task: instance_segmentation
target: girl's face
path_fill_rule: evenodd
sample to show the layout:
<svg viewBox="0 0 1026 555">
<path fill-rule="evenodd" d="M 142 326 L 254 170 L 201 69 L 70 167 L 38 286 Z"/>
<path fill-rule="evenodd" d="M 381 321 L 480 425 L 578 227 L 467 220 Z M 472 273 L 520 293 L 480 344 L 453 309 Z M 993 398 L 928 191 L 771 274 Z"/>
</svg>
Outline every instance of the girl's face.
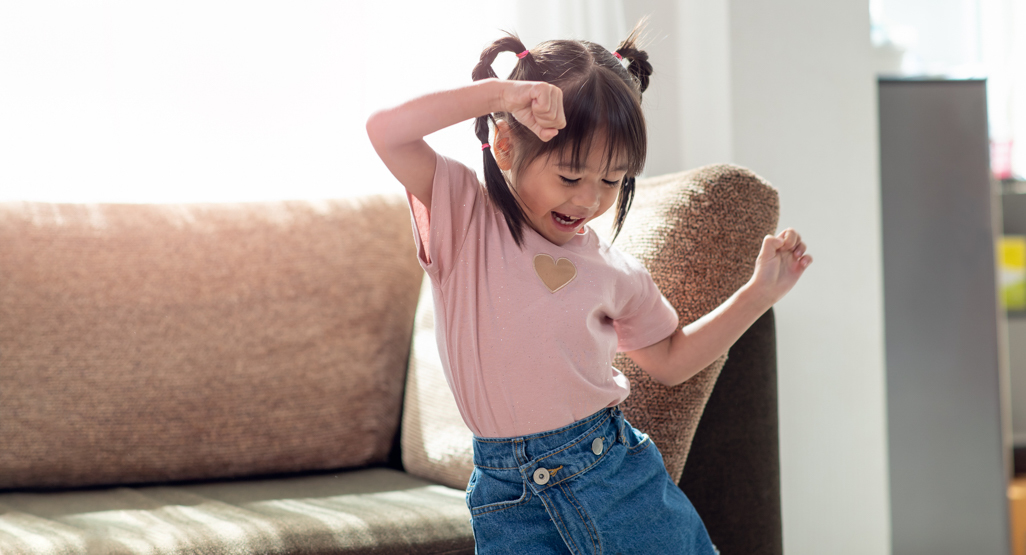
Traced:
<svg viewBox="0 0 1026 555">
<path fill-rule="evenodd" d="M 563 245 L 570 241 L 589 221 L 605 213 L 615 202 L 622 182 L 625 176 L 627 164 L 625 159 L 613 159 L 605 173 L 606 162 L 603 136 L 592 139 L 585 166 L 578 171 L 574 171 L 569 165 L 563 165 L 558 155 L 540 156 L 529 163 L 517 177 L 513 187 L 531 227 L 548 240 L 557 245 Z"/>
</svg>

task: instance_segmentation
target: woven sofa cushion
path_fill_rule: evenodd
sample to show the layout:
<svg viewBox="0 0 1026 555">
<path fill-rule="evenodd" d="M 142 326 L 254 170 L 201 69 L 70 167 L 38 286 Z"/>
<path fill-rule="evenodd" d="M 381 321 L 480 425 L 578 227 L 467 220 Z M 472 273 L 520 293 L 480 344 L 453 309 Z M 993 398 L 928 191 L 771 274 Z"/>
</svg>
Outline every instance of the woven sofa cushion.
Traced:
<svg viewBox="0 0 1026 555">
<path fill-rule="evenodd" d="M 62 492 L 0 494 L 0 553 L 7 555 L 150 555 L 155 553 L 241 555 L 325 554 L 473 554 L 475 545 L 463 492 L 432 484 L 392 469 L 375 468 L 310 476 L 169 486 L 125 487 Z"/>
<path fill-rule="evenodd" d="M 615 245 L 638 258 L 649 270 L 658 287 L 676 309 L 682 326 L 701 317 L 723 302 L 750 278 L 764 236 L 775 232 L 779 210 L 777 190 L 751 171 L 733 165 L 713 165 L 690 171 L 639 180 L 633 205 Z M 417 325 L 411 354 L 402 430 L 403 463 L 408 472 L 456 487 L 465 487 L 473 467 L 471 433 L 463 424 L 443 376 L 433 335 L 430 294 L 422 293 L 416 319 Z M 632 393 L 621 405 L 629 422 L 649 434 L 662 451 L 667 469 L 676 482 L 680 478 L 699 419 L 726 358 L 726 354 L 683 384 L 668 389 L 651 379 L 624 354 L 620 353 L 613 364 L 631 380 Z M 611 212 L 596 220 L 591 226 L 601 233 L 610 229 Z"/>
<path fill-rule="evenodd" d="M 385 461 L 397 431 L 413 315 L 421 274 L 410 239 L 411 229 L 404 198 L 396 196 L 347 201 L 190 205 L 70 205 L 31 203 L 0 203 L 0 446 L 0 488 L 44 487 L 202 479 L 357 466 Z"/>
</svg>

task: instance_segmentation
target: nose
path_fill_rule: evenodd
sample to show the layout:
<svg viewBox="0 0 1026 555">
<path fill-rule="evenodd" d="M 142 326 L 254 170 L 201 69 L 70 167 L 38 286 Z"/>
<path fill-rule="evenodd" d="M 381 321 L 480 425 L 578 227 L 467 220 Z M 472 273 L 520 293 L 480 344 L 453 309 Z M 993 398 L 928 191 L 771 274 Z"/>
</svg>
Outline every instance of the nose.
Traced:
<svg viewBox="0 0 1026 555">
<path fill-rule="evenodd" d="M 583 183 L 574 190 L 575 194 L 572 200 L 577 206 L 591 210 L 597 209 L 600 203 L 601 198 L 598 183 Z"/>
</svg>

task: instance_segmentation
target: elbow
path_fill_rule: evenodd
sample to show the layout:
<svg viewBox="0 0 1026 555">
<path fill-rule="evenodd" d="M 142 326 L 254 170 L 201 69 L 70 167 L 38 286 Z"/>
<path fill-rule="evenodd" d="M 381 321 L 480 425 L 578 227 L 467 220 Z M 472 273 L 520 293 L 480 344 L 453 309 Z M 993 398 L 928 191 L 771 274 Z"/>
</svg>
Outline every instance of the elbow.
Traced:
<svg viewBox="0 0 1026 555">
<path fill-rule="evenodd" d="M 655 381 L 661 385 L 668 388 L 677 386 L 687 380 L 680 380 L 668 373 L 649 373 L 650 377 Z"/>
<path fill-rule="evenodd" d="M 699 372 L 702 368 L 694 369 L 687 366 L 676 365 L 668 360 L 661 364 L 645 366 L 638 365 L 655 381 L 665 387 L 674 387 L 687 381 Z"/>
<path fill-rule="evenodd" d="M 391 111 L 387 109 L 382 109 L 371 114 L 368 118 L 365 127 L 368 137 L 375 151 L 380 155 L 386 150 L 392 148 L 395 142 L 395 137 L 390 137 L 390 131 L 392 127 L 391 119 L 392 121 Z"/>
<path fill-rule="evenodd" d="M 680 354 L 680 348 L 684 340 L 682 330 L 678 328 L 670 335 L 661 341 L 639 350 L 628 352 L 627 354 L 637 366 L 656 382 L 666 387 L 671 387 L 681 384 L 690 376 L 681 366 L 682 362 Z"/>
<path fill-rule="evenodd" d="M 673 387 L 682 383 L 686 380 L 678 379 L 677 374 L 670 368 L 665 365 L 655 365 L 650 363 L 646 366 L 638 365 L 647 375 L 660 385 L 667 387 Z"/>
<path fill-rule="evenodd" d="M 381 110 L 372 114 L 367 120 L 365 127 L 368 137 L 373 147 L 378 150 L 381 139 L 383 124 L 383 118 Z"/>
</svg>

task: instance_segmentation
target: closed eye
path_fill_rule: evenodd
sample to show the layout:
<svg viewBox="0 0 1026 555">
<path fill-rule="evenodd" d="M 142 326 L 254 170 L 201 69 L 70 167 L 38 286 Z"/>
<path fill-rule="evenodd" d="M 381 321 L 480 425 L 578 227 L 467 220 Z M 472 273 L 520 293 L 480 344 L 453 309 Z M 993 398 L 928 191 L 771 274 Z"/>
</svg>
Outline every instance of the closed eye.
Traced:
<svg viewBox="0 0 1026 555">
<path fill-rule="evenodd" d="M 561 175 L 560 178 L 565 184 L 569 185 L 573 185 L 579 182 L 581 178 L 571 179 L 567 178 Z M 611 187 L 617 186 L 622 182 L 619 180 L 611 180 L 613 181 L 603 179 L 602 182 Z"/>
</svg>

